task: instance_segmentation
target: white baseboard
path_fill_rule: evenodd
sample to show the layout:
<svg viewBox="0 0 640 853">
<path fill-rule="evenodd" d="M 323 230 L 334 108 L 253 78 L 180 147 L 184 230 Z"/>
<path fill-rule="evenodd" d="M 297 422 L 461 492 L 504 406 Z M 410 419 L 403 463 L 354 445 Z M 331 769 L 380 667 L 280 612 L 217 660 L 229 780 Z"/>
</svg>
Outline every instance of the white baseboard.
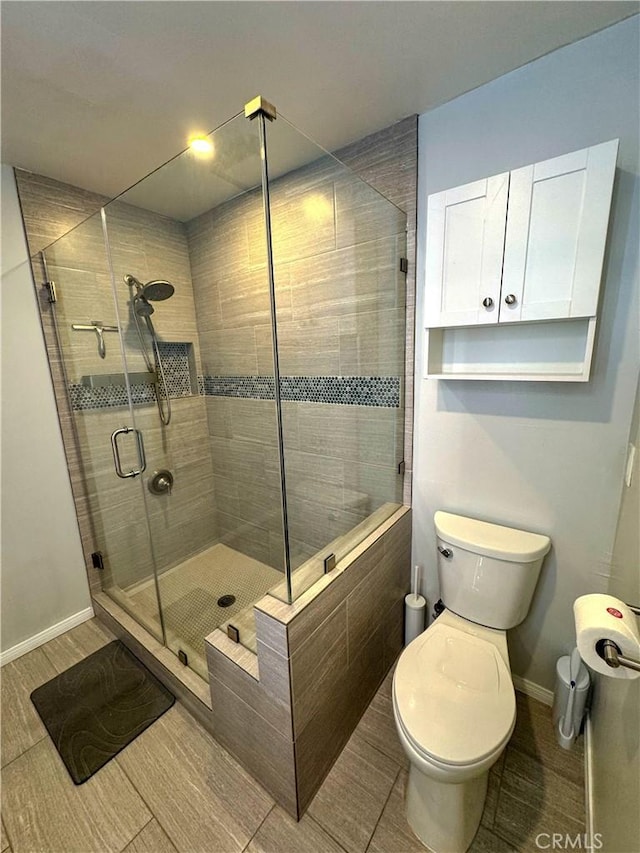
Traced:
<svg viewBox="0 0 640 853">
<path fill-rule="evenodd" d="M 553 691 L 547 689 L 533 682 L 519 676 L 512 674 L 513 683 L 516 690 L 539 701 L 548 706 L 552 706 L 554 697 Z"/>
<path fill-rule="evenodd" d="M 593 746 L 590 713 L 587 711 L 584 728 L 584 759 L 585 781 L 585 808 L 586 828 L 587 838 L 589 842 L 589 851 L 593 850 L 592 840 L 595 836 L 594 821 L 593 763 L 592 744 Z"/>
<path fill-rule="evenodd" d="M 92 607 L 88 607 L 35 635 L 0 653 L 0 667 L 20 657 L 86 621 L 94 617 L 94 612 Z"/>
</svg>

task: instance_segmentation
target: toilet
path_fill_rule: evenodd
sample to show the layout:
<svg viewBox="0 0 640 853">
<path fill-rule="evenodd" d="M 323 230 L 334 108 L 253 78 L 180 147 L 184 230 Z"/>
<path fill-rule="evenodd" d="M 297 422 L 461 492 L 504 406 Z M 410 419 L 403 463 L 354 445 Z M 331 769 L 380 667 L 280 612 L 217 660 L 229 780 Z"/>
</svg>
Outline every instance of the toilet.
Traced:
<svg viewBox="0 0 640 853">
<path fill-rule="evenodd" d="M 398 735 L 411 764 L 406 794 L 406 817 L 416 836 L 434 853 L 463 853 L 470 847 L 481 820 L 490 768 L 498 760 L 515 727 L 516 707 L 505 632 L 525 620 L 543 561 L 552 544 L 548 537 L 440 511 L 435 513 L 441 598 L 446 608 L 430 627 L 409 644 L 401 654 L 393 677 L 393 709 Z"/>
</svg>

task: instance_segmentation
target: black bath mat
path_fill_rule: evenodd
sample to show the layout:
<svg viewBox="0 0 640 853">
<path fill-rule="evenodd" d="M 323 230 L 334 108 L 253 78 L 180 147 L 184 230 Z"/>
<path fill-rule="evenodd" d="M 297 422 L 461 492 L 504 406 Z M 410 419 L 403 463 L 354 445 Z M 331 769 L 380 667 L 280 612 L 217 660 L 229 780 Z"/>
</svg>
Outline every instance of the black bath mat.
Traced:
<svg viewBox="0 0 640 853">
<path fill-rule="evenodd" d="M 124 748 L 174 704 L 175 698 L 135 657 L 120 641 L 115 640 L 32 692 L 31 699 L 69 772 L 75 784 L 82 784 Z"/>
</svg>

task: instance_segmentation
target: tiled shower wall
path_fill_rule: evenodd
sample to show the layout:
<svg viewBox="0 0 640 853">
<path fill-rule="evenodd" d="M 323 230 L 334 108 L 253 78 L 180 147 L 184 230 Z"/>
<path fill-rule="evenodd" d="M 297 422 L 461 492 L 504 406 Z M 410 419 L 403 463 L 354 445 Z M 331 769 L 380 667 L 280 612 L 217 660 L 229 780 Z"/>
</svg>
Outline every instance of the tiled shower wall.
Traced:
<svg viewBox="0 0 640 853">
<path fill-rule="evenodd" d="M 396 203 L 409 211 L 409 219 L 329 156 L 272 183 L 271 196 L 280 368 L 283 385 L 283 419 L 290 539 L 294 567 L 363 520 L 383 503 L 403 501 L 403 480 L 397 464 L 404 459 L 410 473 L 410 441 L 405 449 L 405 426 L 400 399 L 411 409 L 411 388 L 403 389 L 400 381 L 406 356 L 405 302 L 412 313 L 414 272 L 411 251 L 415 243 L 416 121 L 409 119 L 363 142 L 365 168 L 374 184 L 376 170 Z M 219 527 L 234 534 L 233 546 L 281 569 L 282 543 L 278 511 L 279 481 L 277 466 L 275 409 L 267 391 L 273 376 L 271 329 L 261 195 L 249 192 L 187 223 L 196 302 L 208 307 L 198 314 L 203 368 L 208 385 L 207 408 L 214 463 Z M 400 271 L 400 257 L 411 257 L 408 275 Z M 342 153 L 355 164 L 359 156 L 353 147 Z"/>
<path fill-rule="evenodd" d="M 76 411 L 70 412 L 53 329 L 51 307 L 41 298 L 45 330 L 85 554 L 100 550 L 105 560 L 105 585 L 129 586 L 152 575 L 153 559 L 161 571 L 217 540 L 212 483 L 212 469 L 204 401 L 198 394 L 197 381 L 190 397 L 181 389 L 173 399 L 171 428 L 161 429 L 155 401 L 135 405 L 135 425 L 144 435 L 148 473 L 142 478 L 120 479 L 115 476 L 110 439 L 113 430 L 131 422 L 127 405 L 114 405 L 114 396 L 124 389 L 113 386 L 85 401 L 85 408 L 73 394 Z M 182 223 L 116 201 L 107 208 L 107 227 L 117 288 L 118 309 L 124 322 L 128 370 L 144 372 L 144 362 L 128 305 L 129 291 L 122 278 L 128 272 L 143 281 L 161 277 L 172 282 L 177 290 L 168 302 L 158 303 L 152 319 L 161 340 L 191 345 L 195 377 L 200 360 L 187 242 Z M 57 284 L 56 318 L 64 350 L 68 385 L 82 389 L 82 377 L 107 373 L 124 374 L 118 334 L 105 332 L 106 358 L 99 358 L 95 333 L 72 331 L 72 323 L 117 325 L 100 215 L 93 216 L 45 252 L 49 275 Z M 61 230 L 69 226 L 69 213 L 85 195 L 77 189 L 24 172 L 16 172 L 31 253 L 36 252 L 55 235 L 56 222 Z M 155 496 L 145 491 L 148 475 L 165 467 L 175 475 L 172 496 Z M 123 466 L 132 468 L 136 462 L 131 443 L 123 442 Z M 34 268 L 38 285 L 46 279 L 38 262 Z M 99 592 L 99 580 L 91 569 L 92 589 Z M 143 516 L 147 507 L 152 542 Z"/>
</svg>

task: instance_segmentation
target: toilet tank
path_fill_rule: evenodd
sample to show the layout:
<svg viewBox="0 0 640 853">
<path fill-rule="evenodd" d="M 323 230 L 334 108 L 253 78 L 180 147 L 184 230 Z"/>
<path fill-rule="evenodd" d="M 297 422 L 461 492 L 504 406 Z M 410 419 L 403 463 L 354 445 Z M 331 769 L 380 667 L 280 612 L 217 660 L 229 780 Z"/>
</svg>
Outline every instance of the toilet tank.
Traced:
<svg viewBox="0 0 640 853">
<path fill-rule="evenodd" d="M 438 550 L 438 570 L 442 600 L 447 609 L 470 621 L 492 628 L 504 630 L 514 627 L 524 620 L 528 612 L 543 560 L 552 545 L 547 536 L 523 531 L 444 512 L 438 511 L 434 516 Z"/>
</svg>

